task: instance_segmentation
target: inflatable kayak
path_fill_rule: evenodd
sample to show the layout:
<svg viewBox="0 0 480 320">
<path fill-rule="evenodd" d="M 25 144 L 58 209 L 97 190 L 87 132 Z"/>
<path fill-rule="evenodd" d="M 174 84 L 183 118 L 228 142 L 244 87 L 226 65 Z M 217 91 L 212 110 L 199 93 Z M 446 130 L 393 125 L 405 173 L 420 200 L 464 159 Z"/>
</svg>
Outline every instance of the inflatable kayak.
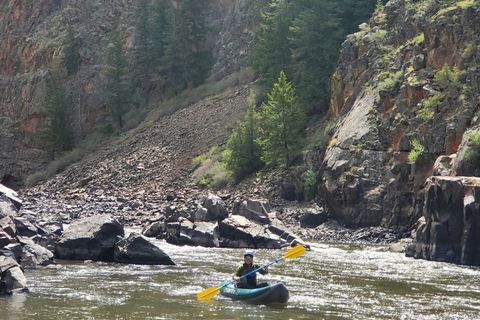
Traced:
<svg viewBox="0 0 480 320">
<path fill-rule="evenodd" d="M 231 284 L 220 289 L 220 294 L 221 294 L 234 300 L 238 300 L 243 301 L 254 303 L 286 303 L 289 298 L 289 293 L 287 288 L 281 283 L 261 288 L 251 289 L 236 288 L 235 283 L 231 283 Z M 222 286 L 228 283 L 230 281 L 225 281 Z"/>
</svg>

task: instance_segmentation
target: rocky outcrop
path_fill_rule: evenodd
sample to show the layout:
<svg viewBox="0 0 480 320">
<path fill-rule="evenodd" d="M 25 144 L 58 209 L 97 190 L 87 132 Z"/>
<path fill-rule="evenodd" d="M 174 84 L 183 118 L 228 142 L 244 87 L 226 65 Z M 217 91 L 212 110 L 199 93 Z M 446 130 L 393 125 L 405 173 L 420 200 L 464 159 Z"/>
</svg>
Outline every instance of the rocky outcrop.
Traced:
<svg viewBox="0 0 480 320">
<path fill-rule="evenodd" d="M 332 108 L 337 118 L 337 124 L 331 131 L 332 137 L 323 162 L 321 188 L 333 217 L 351 227 L 372 226 L 410 226 L 422 215 L 424 181 L 431 174 L 435 159 L 442 155 L 449 155 L 457 151 L 465 131 L 477 122 L 480 109 L 477 98 L 480 91 L 479 56 L 473 53 L 478 51 L 480 29 L 480 9 L 472 2 L 462 2 L 462 6 L 455 2 L 391 0 L 383 8 L 376 11 L 369 23 L 361 26 L 361 31 L 348 37 L 343 44 L 338 66 L 332 80 Z M 408 155 L 413 149 L 412 141 L 420 143 L 426 149 L 426 155 L 413 164 L 409 163 Z M 446 64 L 454 71 L 455 79 L 446 85 L 434 77 Z"/>
<path fill-rule="evenodd" d="M 416 231 L 416 241 L 412 244 L 407 252 L 408 256 L 430 260 L 451 262 L 470 265 L 480 265 L 480 227 L 477 222 L 480 217 L 480 178 L 468 177 L 432 177 L 427 181 L 424 217 L 419 221 Z"/>
</svg>

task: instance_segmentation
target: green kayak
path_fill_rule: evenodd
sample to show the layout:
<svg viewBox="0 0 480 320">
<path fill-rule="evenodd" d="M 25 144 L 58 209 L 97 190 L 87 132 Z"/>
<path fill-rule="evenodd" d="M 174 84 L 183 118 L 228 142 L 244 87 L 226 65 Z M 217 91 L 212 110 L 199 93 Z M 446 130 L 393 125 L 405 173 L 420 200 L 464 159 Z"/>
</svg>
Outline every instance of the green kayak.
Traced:
<svg viewBox="0 0 480 320">
<path fill-rule="evenodd" d="M 286 303 L 289 298 L 289 292 L 287 288 L 281 283 L 261 288 L 251 289 L 236 288 L 234 283 L 232 283 L 220 289 L 220 293 L 224 296 L 228 297 L 234 300 L 238 300 L 243 301 L 254 303 Z M 221 285 L 224 286 L 231 281 L 226 281 Z"/>
</svg>

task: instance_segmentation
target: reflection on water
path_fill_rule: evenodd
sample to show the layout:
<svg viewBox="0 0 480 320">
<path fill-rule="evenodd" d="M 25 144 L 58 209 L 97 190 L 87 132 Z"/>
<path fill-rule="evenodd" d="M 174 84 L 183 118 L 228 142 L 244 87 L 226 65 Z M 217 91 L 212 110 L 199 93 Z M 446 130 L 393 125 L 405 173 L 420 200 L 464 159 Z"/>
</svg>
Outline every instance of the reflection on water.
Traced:
<svg viewBox="0 0 480 320">
<path fill-rule="evenodd" d="M 31 293 L 0 298 L 0 319 L 278 319 L 472 319 L 480 317 L 480 270 L 476 268 L 407 258 L 402 255 L 386 252 L 384 247 L 351 245 L 312 244 L 312 250 L 302 257 L 284 260 L 270 267 L 271 274 L 259 278 L 272 283 L 282 281 L 290 291 L 290 300 L 286 306 L 274 306 L 254 305 L 233 301 L 218 294 L 212 300 L 198 301 L 195 294 L 209 287 L 217 287 L 225 279 L 230 278 L 234 270 L 241 261 L 243 250 L 189 247 L 178 247 L 164 243 L 160 244 L 178 265 L 175 266 L 147 266 L 94 262 L 81 262 L 61 261 L 58 267 L 26 271 Z M 255 260 L 265 264 L 283 256 L 286 251 L 258 250 Z"/>
</svg>

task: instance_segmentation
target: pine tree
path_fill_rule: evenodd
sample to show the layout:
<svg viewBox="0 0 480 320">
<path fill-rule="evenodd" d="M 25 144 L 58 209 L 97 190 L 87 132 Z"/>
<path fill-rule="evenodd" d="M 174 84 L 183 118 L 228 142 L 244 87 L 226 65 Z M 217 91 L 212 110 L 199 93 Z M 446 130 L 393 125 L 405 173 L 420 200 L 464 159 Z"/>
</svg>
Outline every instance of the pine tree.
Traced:
<svg viewBox="0 0 480 320">
<path fill-rule="evenodd" d="M 46 120 L 45 125 L 41 133 L 44 147 L 49 160 L 53 160 L 64 152 L 73 149 L 74 145 L 74 132 L 72 128 L 71 115 L 71 104 L 67 96 L 62 83 L 65 71 L 58 58 L 53 60 L 51 73 L 46 80 L 46 92 L 42 104 L 43 110 Z"/>
<path fill-rule="evenodd" d="M 297 97 L 294 90 L 289 82 L 287 82 L 285 73 L 282 71 L 270 94 L 268 94 L 268 102 L 262 104 L 263 108 L 260 125 L 261 138 L 256 139 L 263 148 L 262 160 L 268 164 L 276 161 L 281 164 L 285 164 L 288 170 L 291 164 L 291 158 L 300 151 L 303 145 L 304 137 L 304 132 L 305 114 L 296 101 Z"/>
<path fill-rule="evenodd" d="M 124 47 L 124 40 L 121 36 L 117 26 L 117 28 L 112 29 L 112 31 L 110 39 L 111 43 L 107 49 L 106 56 L 106 63 L 104 71 L 104 75 L 106 79 L 105 89 L 107 106 L 113 119 L 117 124 L 119 128 L 123 127 L 125 114 L 128 112 L 132 105 L 132 96 L 133 96 L 130 85 L 129 66 Z"/>
<path fill-rule="evenodd" d="M 255 96 L 253 90 L 247 99 L 248 107 L 247 114 L 243 122 L 238 121 L 237 127 L 229 139 L 226 148 L 226 156 L 224 161 L 228 170 L 231 171 L 234 178 L 237 182 L 241 180 L 250 174 L 259 170 L 263 167 L 264 163 L 261 161 L 262 149 L 256 140 L 260 137 L 259 127 L 259 116 L 255 109 Z"/>
<path fill-rule="evenodd" d="M 338 59 L 338 52 L 335 48 L 339 48 L 343 37 L 343 31 L 340 25 L 339 13 L 333 0 L 311 0 L 306 7 L 293 22 L 291 29 L 290 27 L 291 35 L 290 40 L 293 46 L 292 51 L 292 57 L 296 63 L 295 70 L 294 84 L 302 105 L 309 111 L 316 113 L 328 110 L 329 96 L 329 83 Z"/>
<path fill-rule="evenodd" d="M 67 33 L 65 37 L 64 44 L 65 45 L 64 50 L 64 54 L 65 66 L 67 71 L 69 75 L 77 72 L 79 65 L 80 56 L 78 47 L 75 42 L 74 31 L 72 26 L 67 27 Z"/>
<path fill-rule="evenodd" d="M 293 4 L 286 0 L 270 0 L 267 11 L 262 14 L 262 22 L 255 35 L 252 43 L 251 58 L 251 64 L 256 76 L 260 79 L 260 84 L 263 91 L 267 92 L 277 80 L 278 75 L 282 70 L 290 75 L 292 67 L 291 52 L 291 44 L 288 38 L 290 34 L 290 30 L 291 22 L 296 15 L 296 10 Z"/>
<path fill-rule="evenodd" d="M 136 12 L 136 21 L 135 25 L 136 29 L 134 41 L 135 65 L 135 78 L 136 86 L 141 87 L 147 86 L 151 78 L 154 65 L 155 57 L 153 54 L 153 32 L 150 20 L 151 9 L 148 0 L 139 0 Z"/>
<path fill-rule="evenodd" d="M 165 64 L 167 68 L 167 81 L 170 85 L 170 89 L 176 93 L 190 86 L 197 86 L 202 83 L 208 77 L 208 73 L 212 66 L 214 61 L 211 48 L 207 46 L 207 36 L 209 29 L 206 24 L 210 6 L 211 0 L 200 1 L 196 0 L 181 0 L 177 2 L 177 7 L 172 9 L 170 19 L 170 30 L 168 36 L 168 42 L 165 54 Z"/>
</svg>

